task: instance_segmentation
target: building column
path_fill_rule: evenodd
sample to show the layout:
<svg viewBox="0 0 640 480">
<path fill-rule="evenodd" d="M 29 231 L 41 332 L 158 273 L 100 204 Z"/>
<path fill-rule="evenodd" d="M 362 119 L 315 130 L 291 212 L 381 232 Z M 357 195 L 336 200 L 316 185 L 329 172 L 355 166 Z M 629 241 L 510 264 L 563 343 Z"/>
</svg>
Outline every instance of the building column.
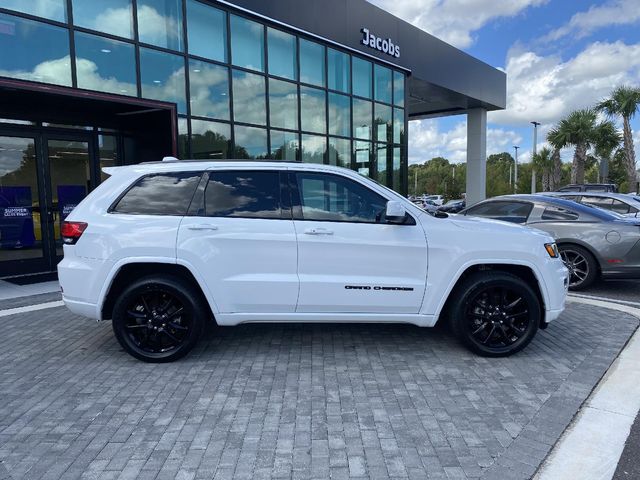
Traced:
<svg viewBox="0 0 640 480">
<path fill-rule="evenodd" d="M 470 206 L 486 198 L 486 131 L 487 111 L 484 109 L 473 109 L 468 111 L 467 116 L 467 155 L 466 178 L 466 205 Z"/>
</svg>

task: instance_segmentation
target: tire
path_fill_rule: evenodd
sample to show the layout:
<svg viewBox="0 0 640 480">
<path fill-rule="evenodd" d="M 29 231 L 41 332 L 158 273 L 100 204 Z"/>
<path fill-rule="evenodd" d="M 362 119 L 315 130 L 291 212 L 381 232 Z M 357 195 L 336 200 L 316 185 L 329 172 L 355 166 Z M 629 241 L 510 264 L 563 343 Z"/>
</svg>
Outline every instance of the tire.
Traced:
<svg viewBox="0 0 640 480">
<path fill-rule="evenodd" d="M 475 273 L 466 278 L 456 289 L 450 305 L 450 323 L 452 331 L 462 344 L 475 353 L 488 357 L 504 357 L 518 352 L 527 346 L 534 337 L 538 329 L 541 316 L 541 302 L 531 287 L 519 277 L 505 272 L 484 271 Z"/>
<path fill-rule="evenodd" d="M 563 261 L 569 270 L 570 278 L 569 289 L 573 291 L 583 290 L 592 285 L 597 278 L 598 274 L 598 269 L 596 260 L 590 252 L 584 248 L 577 245 L 570 244 L 558 246 L 559 253 Z"/>
<path fill-rule="evenodd" d="M 116 338 L 125 351 L 134 357 L 145 362 L 158 363 L 172 362 L 185 356 L 195 345 L 202 334 L 207 310 L 200 293 L 177 277 L 166 275 L 158 275 L 141 278 L 125 289 L 116 300 L 113 311 L 112 326 Z"/>
</svg>

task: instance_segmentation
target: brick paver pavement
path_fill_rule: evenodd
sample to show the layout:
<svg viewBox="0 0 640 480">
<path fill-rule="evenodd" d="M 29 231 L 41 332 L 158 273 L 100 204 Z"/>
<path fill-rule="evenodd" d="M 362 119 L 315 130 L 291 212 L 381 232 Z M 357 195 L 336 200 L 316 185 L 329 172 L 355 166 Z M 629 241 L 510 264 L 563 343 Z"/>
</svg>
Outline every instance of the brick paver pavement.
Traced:
<svg viewBox="0 0 640 480">
<path fill-rule="evenodd" d="M 113 337 L 109 323 L 96 324 L 60 308 L 0 318 L 0 478 L 209 479 L 328 478 L 448 478 L 529 478 L 637 326 L 635 318 L 601 309 L 574 304 L 521 354 L 507 359 L 484 359 L 466 351 L 440 329 L 425 329 L 404 325 L 250 325 L 233 328 L 212 328 L 192 355 L 174 364 L 154 365 L 141 363 L 123 353 Z"/>
</svg>

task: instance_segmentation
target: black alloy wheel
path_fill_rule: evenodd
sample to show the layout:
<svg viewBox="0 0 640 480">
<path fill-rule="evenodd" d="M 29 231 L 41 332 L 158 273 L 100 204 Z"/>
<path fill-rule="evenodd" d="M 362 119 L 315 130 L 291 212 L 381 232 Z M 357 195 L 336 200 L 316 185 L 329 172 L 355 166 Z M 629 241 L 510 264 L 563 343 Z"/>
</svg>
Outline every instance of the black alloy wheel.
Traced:
<svg viewBox="0 0 640 480">
<path fill-rule="evenodd" d="M 202 332 L 204 321 L 202 301 L 196 293 L 182 285 L 179 279 L 167 276 L 142 279 L 127 289 L 118 299 L 114 308 L 113 327 L 116 337 L 123 348 L 134 357 L 147 362 L 168 362 L 183 357 L 192 349 Z"/>
<path fill-rule="evenodd" d="M 569 271 L 569 290 L 581 290 L 586 288 L 594 282 L 596 277 L 596 268 L 595 261 L 590 253 L 583 248 L 576 245 L 564 245 L 559 247 L 559 252 L 562 260 Z"/>
<path fill-rule="evenodd" d="M 517 276 L 504 272 L 485 271 L 471 275 L 462 283 L 457 291 L 457 296 L 454 300 L 451 320 L 454 332 L 463 343 L 473 351 L 484 356 L 508 356 L 521 350 L 531 341 L 537 332 L 541 316 L 541 306 L 538 297 L 528 284 Z"/>
</svg>

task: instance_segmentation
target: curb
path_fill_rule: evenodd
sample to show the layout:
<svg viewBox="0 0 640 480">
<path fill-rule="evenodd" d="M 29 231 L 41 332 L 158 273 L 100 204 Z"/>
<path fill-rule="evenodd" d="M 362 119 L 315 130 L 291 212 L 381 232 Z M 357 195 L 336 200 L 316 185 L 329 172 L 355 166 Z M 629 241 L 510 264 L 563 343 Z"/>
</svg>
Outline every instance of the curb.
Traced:
<svg viewBox="0 0 640 480">
<path fill-rule="evenodd" d="M 580 478 L 584 480 L 610 480 L 614 474 L 632 426 L 640 407 L 640 329 L 635 332 L 582 406 L 538 470 L 534 480 L 551 480 L 573 478 Z M 640 319 L 640 309 L 624 304 L 579 296 L 569 295 L 568 301 L 619 311 Z"/>
</svg>

